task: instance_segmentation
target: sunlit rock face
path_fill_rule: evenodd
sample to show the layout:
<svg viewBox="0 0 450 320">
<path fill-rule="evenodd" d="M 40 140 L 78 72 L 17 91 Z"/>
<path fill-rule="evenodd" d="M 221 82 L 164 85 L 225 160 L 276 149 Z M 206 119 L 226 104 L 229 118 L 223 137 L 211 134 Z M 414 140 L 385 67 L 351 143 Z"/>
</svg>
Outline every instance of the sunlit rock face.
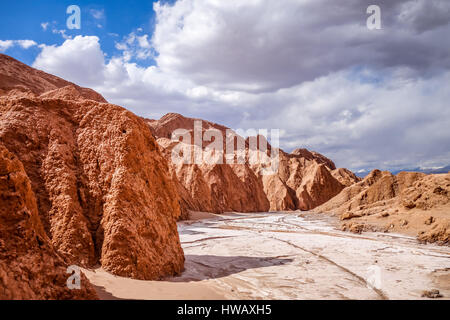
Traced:
<svg viewBox="0 0 450 320">
<path fill-rule="evenodd" d="M 1 203 L 0 210 L 0 299 L 16 300 L 25 299 L 97 299 L 97 294 L 86 278 L 82 275 L 79 290 L 70 290 L 66 285 L 68 276 L 66 272 L 67 264 L 57 253 L 42 226 L 38 212 L 35 195 L 32 190 L 30 181 L 20 160 L 0 143 L 0 199 Z"/>
<path fill-rule="evenodd" d="M 321 154 L 303 149 L 298 149 L 289 154 L 279 149 L 278 168 L 269 174 L 263 170 L 267 168 L 266 163 L 250 162 L 229 164 L 223 159 L 222 163 L 212 164 L 202 163 L 174 163 L 171 159 L 174 148 L 179 144 L 171 139 L 172 135 L 176 130 L 183 129 L 190 133 L 191 140 L 181 142 L 207 151 L 209 141 L 202 140 L 199 144 L 194 141 L 195 122 L 200 121 L 202 125 L 200 134 L 204 137 L 205 131 L 213 129 L 222 134 L 223 150 L 226 151 L 227 127 L 199 119 L 187 118 L 178 114 L 170 113 L 158 120 L 147 120 L 163 151 L 165 156 L 171 164 L 171 171 L 180 184 L 183 213 L 187 210 L 200 211 L 206 211 L 220 213 L 230 211 L 253 212 L 289 210 L 308 210 L 324 203 L 336 195 L 347 186 L 361 180 L 347 169 L 337 169 L 332 161 Z M 238 136 L 238 139 L 244 139 L 243 145 L 247 155 L 255 151 L 247 139 Z M 256 150 L 260 147 L 263 137 L 259 135 Z M 271 155 L 272 149 L 271 145 L 267 143 L 267 153 Z"/>
<path fill-rule="evenodd" d="M 0 56 L 0 67 L 2 96 L 0 100 L 0 142 L 22 162 L 36 198 L 37 213 L 42 223 L 43 229 L 57 251 L 68 263 L 84 266 L 92 266 L 98 263 L 105 269 L 115 274 L 141 279 L 155 279 L 180 273 L 183 268 L 184 258 L 177 231 L 176 222 L 180 215 L 180 210 L 178 193 L 169 173 L 167 161 L 163 156 L 147 124 L 140 118 L 120 107 L 108 103 L 97 93 L 28 67 L 15 60 L 5 56 Z"/>
</svg>

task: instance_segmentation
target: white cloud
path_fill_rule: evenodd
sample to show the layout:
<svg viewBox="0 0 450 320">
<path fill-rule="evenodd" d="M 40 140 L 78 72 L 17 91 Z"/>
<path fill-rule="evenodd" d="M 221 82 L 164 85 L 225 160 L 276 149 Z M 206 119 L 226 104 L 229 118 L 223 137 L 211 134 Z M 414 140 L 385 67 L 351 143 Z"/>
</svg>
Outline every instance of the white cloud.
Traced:
<svg viewBox="0 0 450 320">
<path fill-rule="evenodd" d="M 366 9 L 372 0 L 350 0 L 344 1 L 322 0 L 306 1 L 290 0 L 282 1 L 260 0 L 245 1 L 235 0 L 224 1 L 208 0 L 180 0 L 173 5 L 156 3 L 154 7 L 157 15 L 157 23 L 152 43 L 159 54 L 157 64 L 164 70 L 188 76 L 198 83 L 222 89 L 249 91 L 273 91 L 358 65 L 370 65 L 377 69 L 389 69 L 394 66 L 406 66 L 418 75 L 439 72 L 450 67 L 449 41 L 436 41 L 437 38 L 446 38 L 450 31 L 450 24 L 440 22 L 440 28 L 433 28 L 432 32 L 417 33 L 414 28 L 400 19 L 401 13 L 417 3 L 430 3 L 428 0 L 409 1 L 405 0 L 380 0 L 376 3 L 382 6 L 383 30 L 370 31 L 366 26 Z M 428 26 L 433 19 L 425 10 L 408 14 L 408 21 L 417 22 L 418 12 L 427 18 L 420 18 L 421 25 Z M 433 0 L 433 4 L 426 5 L 426 9 L 435 8 L 439 9 L 438 4 L 450 8 L 450 2 L 443 0 Z"/>
<path fill-rule="evenodd" d="M 37 43 L 35 41 L 31 40 L 18 40 L 17 42 L 22 48 L 27 49 L 34 46 L 37 46 Z"/>
<path fill-rule="evenodd" d="M 98 20 L 101 20 L 105 18 L 105 14 L 104 9 L 100 10 L 92 9 L 89 11 L 92 16 L 93 17 Z"/>
<path fill-rule="evenodd" d="M 73 39 L 68 39 L 60 46 L 42 46 L 42 51 L 35 60 L 33 67 L 41 69 L 66 79 L 75 81 L 86 86 L 94 85 L 103 81 L 102 77 L 102 73 L 104 69 L 104 55 L 100 48 L 99 38 L 95 36 L 77 36 Z"/>
<path fill-rule="evenodd" d="M 46 31 L 49 25 L 49 22 L 44 22 L 42 23 L 41 24 L 41 28 L 45 31 Z"/>
<path fill-rule="evenodd" d="M 120 50 L 122 51 L 127 50 L 128 46 L 124 43 L 116 43 L 115 45 L 116 49 Z"/>
<path fill-rule="evenodd" d="M 146 49 L 147 49 L 151 47 L 150 43 L 148 39 L 148 35 L 145 35 L 137 37 L 138 42 L 140 47 Z"/>
<path fill-rule="evenodd" d="M 60 34 L 63 38 L 67 40 L 68 39 L 72 39 L 72 37 L 71 36 L 66 34 L 66 30 L 64 29 L 61 30 L 57 29 L 52 29 L 52 33 L 55 34 Z"/>
<path fill-rule="evenodd" d="M 17 45 L 18 45 L 24 49 L 28 49 L 31 47 L 39 45 L 34 41 L 32 40 L 0 40 L 0 52 L 4 52 L 9 49 Z"/>
<path fill-rule="evenodd" d="M 430 79 L 421 79 L 404 83 L 394 75 L 387 75 L 383 84 L 371 83 L 362 83 L 348 71 L 336 73 L 281 90 L 274 94 L 259 94 L 255 106 L 259 107 L 259 114 L 255 112 L 241 122 L 244 126 L 257 127 L 275 127 L 284 128 L 288 133 L 284 138 L 284 146 L 291 149 L 301 146 L 315 149 L 328 155 L 340 165 L 356 169 L 363 168 L 385 168 L 408 167 L 419 164 L 429 164 L 450 163 L 450 154 L 449 150 L 450 132 L 444 129 L 450 125 L 450 112 L 446 103 L 450 97 L 450 90 L 441 84 L 450 82 L 450 71 Z"/>
<path fill-rule="evenodd" d="M 450 30 L 448 23 L 431 21 L 427 15 L 418 17 L 409 8 L 417 2 L 396 0 L 380 1 L 382 10 L 391 9 L 392 14 L 384 14 L 383 31 L 371 34 L 365 27 L 365 7 L 369 0 L 349 0 L 343 4 L 330 1 L 274 1 L 252 0 L 246 1 L 180 0 L 173 5 L 156 4 L 157 22 L 152 39 L 137 29 L 115 45 L 122 55 L 105 62 L 98 38 L 79 36 L 58 46 L 46 46 L 35 62 L 35 66 L 85 86 L 93 87 L 110 101 L 128 108 L 142 116 L 156 118 L 168 112 L 179 112 L 188 116 L 201 117 L 236 128 L 283 128 L 282 147 L 288 150 L 299 147 L 307 147 L 331 157 L 338 165 L 360 170 L 365 169 L 448 165 L 450 161 L 450 111 L 445 102 L 450 100 L 450 43 L 441 40 Z M 131 62 L 133 58 L 141 59 L 155 58 L 158 65 L 145 68 Z M 400 18 L 402 12 L 408 12 L 405 25 Z M 332 6 L 323 11 L 323 5 Z M 160 55 L 153 55 L 154 48 Z"/>
<path fill-rule="evenodd" d="M 14 41 L 10 40 L 0 40 L 0 52 L 4 52 L 5 51 L 13 46 L 14 46 Z"/>
<path fill-rule="evenodd" d="M 148 34 L 141 35 L 134 33 L 136 32 L 132 32 L 124 38 L 122 42 L 116 42 L 115 48 L 122 51 L 123 58 L 127 61 L 129 61 L 133 58 L 137 58 L 139 60 L 145 60 L 154 57 L 153 50 L 152 46 L 148 38 Z M 139 33 L 142 29 L 140 28 L 136 31 Z"/>
</svg>

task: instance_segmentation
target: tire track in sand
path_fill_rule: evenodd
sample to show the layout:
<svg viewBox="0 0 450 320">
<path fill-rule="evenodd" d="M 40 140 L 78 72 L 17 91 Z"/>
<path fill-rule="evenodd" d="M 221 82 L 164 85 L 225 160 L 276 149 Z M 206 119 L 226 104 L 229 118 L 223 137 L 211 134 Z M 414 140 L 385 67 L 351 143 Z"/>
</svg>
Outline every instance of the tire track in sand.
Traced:
<svg viewBox="0 0 450 320">
<path fill-rule="evenodd" d="M 341 270 L 346 273 L 357 279 L 362 285 L 364 285 L 372 290 L 377 294 L 380 299 L 384 300 L 388 300 L 387 295 L 381 290 L 377 288 L 370 284 L 367 280 L 355 273 L 349 269 L 326 257 L 320 254 L 302 247 L 298 245 L 294 244 L 289 241 L 266 235 L 262 235 L 261 232 L 273 232 L 275 231 L 256 229 L 248 227 L 239 226 L 239 227 L 235 229 L 242 230 L 246 230 L 256 232 L 260 235 L 267 238 L 285 243 L 295 248 L 299 249 L 312 255 L 328 263 L 333 265 Z M 295 226 L 306 230 L 306 228 L 297 225 Z M 267 224 L 265 223 L 255 223 L 258 224 Z M 309 232 L 312 231 L 307 229 Z M 228 224 L 225 222 L 226 226 Z M 282 222 L 286 223 L 285 221 Z"/>
</svg>

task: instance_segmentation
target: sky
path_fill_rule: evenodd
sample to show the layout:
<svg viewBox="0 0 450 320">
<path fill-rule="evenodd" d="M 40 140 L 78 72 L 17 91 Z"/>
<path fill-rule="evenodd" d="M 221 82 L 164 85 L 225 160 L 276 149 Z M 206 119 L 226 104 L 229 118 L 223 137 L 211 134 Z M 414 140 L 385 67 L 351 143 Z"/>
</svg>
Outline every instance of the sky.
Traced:
<svg viewBox="0 0 450 320">
<path fill-rule="evenodd" d="M 232 0 L 110 1 L 21 0 L 0 2 L 0 51 L 29 65 L 100 92 L 108 101 L 122 106 L 144 117 L 157 119 L 171 111 L 216 122 L 235 129 L 281 129 L 280 145 L 287 152 L 299 147 L 317 151 L 334 160 L 337 166 L 361 172 L 374 169 L 430 168 L 450 165 L 450 0 L 304 0 Z M 81 8 L 81 29 L 69 30 L 66 23 L 69 16 L 66 11 L 71 4 Z M 376 4 L 381 10 L 381 29 L 369 29 L 367 7 Z"/>
</svg>

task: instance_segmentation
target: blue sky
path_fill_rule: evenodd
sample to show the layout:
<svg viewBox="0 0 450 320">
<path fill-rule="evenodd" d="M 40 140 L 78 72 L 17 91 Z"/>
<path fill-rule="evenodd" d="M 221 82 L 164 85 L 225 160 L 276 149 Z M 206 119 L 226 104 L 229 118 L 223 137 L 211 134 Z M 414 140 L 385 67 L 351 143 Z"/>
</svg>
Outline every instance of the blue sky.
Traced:
<svg viewBox="0 0 450 320">
<path fill-rule="evenodd" d="M 23 0 L 19 1 L 0 1 L 0 39 L 10 39 L 14 40 L 31 39 L 40 44 L 53 45 L 61 45 L 65 39 L 59 34 L 53 32 L 53 30 L 66 30 L 66 34 L 73 37 L 80 35 L 97 35 L 101 40 L 101 46 L 104 52 L 111 56 L 119 53 L 114 44 L 133 31 L 140 29 L 143 34 L 152 34 L 155 23 L 155 13 L 153 9 L 153 1 L 131 0 L 86 1 L 82 0 L 77 1 L 57 0 Z M 69 16 L 66 12 L 67 7 L 74 4 L 81 8 L 81 16 L 82 26 L 81 30 L 67 30 L 66 21 Z M 8 50 L 7 54 L 31 65 L 40 51 L 37 47 L 26 50 L 15 47 Z M 41 23 L 48 23 L 47 30 L 42 29 Z M 147 61 L 143 64 L 150 64 L 154 61 Z M 164 1 L 164 3 L 174 3 L 172 1 Z"/>
<path fill-rule="evenodd" d="M 288 152 L 296 148 L 306 148 L 317 151 L 334 160 L 338 166 L 354 170 L 391 169 L 447 166 L 450 162 L 450 85 L 450 41 L 443 41 L 450 33 L 450 0 L 377 0 L 381 14 L 381 30 L 367 28 L 367 8 L 374 0 L 282 0 L 233 0 L 113 1 L 17 0 L 0 2 L 0 51 L 34 67 L 99 92 L 110 102 L 120 105 L 141 116 L 156 119 L 169 112 L 175 112 L 220 123 L 234 129 L 281 129 L 280 146 Z M 81 30 L 66 30 L 67 10 L 68 5 L 78 5 L 81 9 Z"/>
</svg>

